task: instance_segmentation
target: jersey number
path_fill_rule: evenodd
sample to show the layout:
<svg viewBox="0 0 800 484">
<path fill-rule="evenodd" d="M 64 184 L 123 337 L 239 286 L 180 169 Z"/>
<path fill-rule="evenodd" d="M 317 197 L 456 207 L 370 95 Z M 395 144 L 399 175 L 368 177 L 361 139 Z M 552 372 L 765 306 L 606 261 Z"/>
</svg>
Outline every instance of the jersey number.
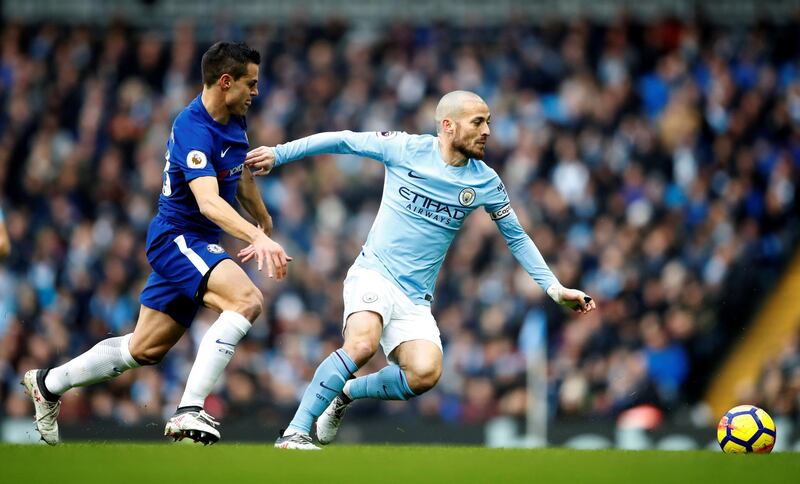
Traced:
<svg viewBox="0 0 800 484">
<path fill-rule="evenodd" d="M 162 187 L 162 194 L 167 197 L 172 194 L 171 183 L 168 171 L 170 167 L 170 153 L 168 150 L 165 155 L 166 161 L 165 167 L 163 173 L 164 179 Z"/>
</svg>

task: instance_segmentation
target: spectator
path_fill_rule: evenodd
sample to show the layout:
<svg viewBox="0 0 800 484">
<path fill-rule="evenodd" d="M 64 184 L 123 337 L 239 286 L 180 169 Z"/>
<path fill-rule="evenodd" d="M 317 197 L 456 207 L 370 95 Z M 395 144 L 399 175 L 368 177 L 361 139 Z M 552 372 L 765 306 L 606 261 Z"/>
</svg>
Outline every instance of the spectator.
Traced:
<svg viewBox="0 0 800 484">
<path fill-rule="evenodd" d="M 442 93 L 457 88 L 474 89 L 488 101 L 493 113 L 493 135 L 487 148 L 487 162 L 502 174 L 521 221 L 565 285 L 585 288 L 597 298 L 600 312 L 583 320 L 542 304 L 539 292 L 520 272 L 487 218 L 477 214 L 468 220 L 445 262 L 434 306 L 445 345 L 445 373 L 435 392 L 413 403 L 421 414 L 449 421 L 482 422 L 498 414 L 519 415 L 525 410 L 525 363 L 518 345 L 520 329 L 533 308 L 546 327 L 553 418 L 610 417 L 633 405 L 651 402 L 673 412 L 699 399 L 702 384 L 737 326 L 752 309 L 753 291 L 764 293 L 797 243 L 797 201 L 800 163 L 800 43 L 777 45 L 768 25 L 741 27 L 658 21 L 641 24 L 622 19 L 607 25 L 582 22 L 458 27 L 444 23 L 397 26 L 367 35 L 345 24 L 256 26 L 241 34 L 263 54 L 260 93 L 248 118 L 252 145 L 272 145 L 315 132 L 339 129 L 431 131 L 432 110 Z M 0 407 L 10 415 L 23 414 L 15 390 L 24 369 L 51 366 L 108 335 L 128 332 L 135 319 L 135 300 L 149 270 L 143 248 L 146 224 L 153 213 L 164 165 L 162 155 L 173 115 L 201 89 L 195 56 L 204 50 L 190 23 L 179 22 L 165 36 L 117 22 L 105 27 L 7 23 L 0 25 L 0 174 L 11 253 L 0 268 Z M 285 421 L 319 360 L 340 343 L 341 282 L 374 217 L 383 174 L 379 164 L 347 155 L 292 165 L 261 181 L 279 242 L 295 257 L 289 281 L 277 285 L 251 274 L 267 290 L 266 311 L 236 357 L 213 405 L 234 417 L 260 408 L 271 422 Z M 74 394 L 63 404 L 62 421 L 107 418 L 130 424 L 173 410 L 208 315 L 200 314 L 191 332 L 159 367 Z M 798 418 L 799 352 L 795 341 L 765 370 L 759 388 L 768 410 Z M 354 413 L 394 412 L 394 408 L 377 404 Z M 758 275 L 743 271 L 758 260 Z"/>
</svg>

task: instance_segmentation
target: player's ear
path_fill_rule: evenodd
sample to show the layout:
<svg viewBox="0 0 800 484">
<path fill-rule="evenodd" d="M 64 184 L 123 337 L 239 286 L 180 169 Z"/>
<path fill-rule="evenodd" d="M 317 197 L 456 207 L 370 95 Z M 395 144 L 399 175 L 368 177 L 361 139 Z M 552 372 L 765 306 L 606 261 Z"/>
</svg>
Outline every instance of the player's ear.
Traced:
<svg viewBox="0 0 800 484">
<path fill-rule="evenodd" d="M 218 84 L 223 91 L 228 90 L 231 86 L 233 81 L 232 77 L 228 74 L 224 74 L 218 79 Z"/>
<path fill-rule="evenodd" d="M 454 124 L 452 120 L 447 118 L 445 118 L 442 123 L 443 125 L 444 131 L 448 134 L 452 135 L 454 132 Z"/>
</svg>

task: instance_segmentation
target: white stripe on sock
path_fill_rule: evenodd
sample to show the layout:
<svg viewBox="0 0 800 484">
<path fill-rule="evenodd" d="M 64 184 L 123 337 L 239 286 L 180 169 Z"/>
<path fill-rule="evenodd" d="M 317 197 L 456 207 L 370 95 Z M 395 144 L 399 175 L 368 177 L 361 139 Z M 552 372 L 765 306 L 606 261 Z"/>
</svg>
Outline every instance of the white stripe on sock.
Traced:
<svg viewBox="0 0 800 484">
<path fill-rule="evenodd" d="M 173 241 L 178 245 L 180 252 L 186 256 L 202 275 L 204 275 L 209 271 L 209 267 L 201 257 L 192 249 L 187 246 L 184 235 L 179 235 Z"/>
</svg>

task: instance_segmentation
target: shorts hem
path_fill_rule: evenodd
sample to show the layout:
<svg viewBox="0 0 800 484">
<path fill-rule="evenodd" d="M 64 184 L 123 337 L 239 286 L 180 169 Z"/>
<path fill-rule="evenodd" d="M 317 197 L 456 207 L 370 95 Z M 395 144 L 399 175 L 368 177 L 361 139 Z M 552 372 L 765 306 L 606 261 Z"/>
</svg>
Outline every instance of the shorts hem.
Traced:
<svg viewBox="0 0 800 484">
<path fill-rule="evenodd" d="M 178 324 L 188 329 L 191 325 L 197 313 L 197 309 L 191 317 L 187 318 L 177 318 L 175 314 L 171 314 L 165 307 L 155 307 L 160 305 L 155 304 L 147 303 L 140 301 L 141 305 L 155 311 L 165 314 L 174 320 Z"/>
</svg>

